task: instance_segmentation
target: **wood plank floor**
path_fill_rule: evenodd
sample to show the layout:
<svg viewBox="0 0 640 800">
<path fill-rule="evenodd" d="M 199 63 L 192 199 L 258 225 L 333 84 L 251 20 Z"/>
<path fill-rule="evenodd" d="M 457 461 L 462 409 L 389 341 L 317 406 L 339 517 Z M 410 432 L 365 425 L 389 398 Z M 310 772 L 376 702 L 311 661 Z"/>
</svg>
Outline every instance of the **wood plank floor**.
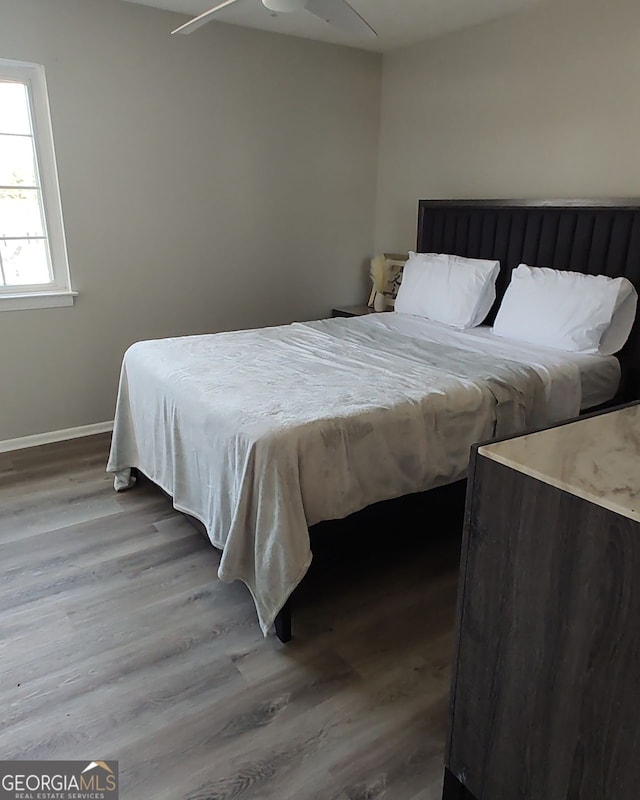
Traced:
<svg viewBox="0 0 640 800">
<path fill-rule="evenodd" d="M 402 545 L 403 532 L 389 520 L 383 538 L 346 536 L 348 525 L 334 533 L 328 555 L 320 553 L 294 604 L 294 641 L 285 646 L 261 635 L 246 587 L 222 584 L 216 577 L 219 555 L 154 486 L 145 483 L 126 494 L 116 495 L 104 471 L 109 437 L 99 436 L 0 456 L 0 759 L 119 759 L 124 800 L 378 800 L 435 800 L 440 797 L 459 545 L 456 535 L 436 536 L 437 524 L 424 522 L 424 536 Z"/>
</svg>

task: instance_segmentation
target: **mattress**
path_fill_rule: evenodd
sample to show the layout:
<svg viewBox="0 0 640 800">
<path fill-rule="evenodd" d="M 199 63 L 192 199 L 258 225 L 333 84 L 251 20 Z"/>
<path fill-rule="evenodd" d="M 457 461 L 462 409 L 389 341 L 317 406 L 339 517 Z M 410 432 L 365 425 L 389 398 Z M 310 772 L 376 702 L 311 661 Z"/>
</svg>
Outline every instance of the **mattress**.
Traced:
<svg viewBox="0 0 640 800">
<path fill-rule="evenodd" d="M 566 352 L 546 347 L 508 340 L 494 335 L 490 327 L 482 326 L 462 331 L 458 331 L 423 318 L 396 313 L 386 315 L 382 320 L 371 315 L 377 325 L 383 323 L 390 329 L 416 336 L 423 336 L 428 340 L 438 340 L 454 342 L 459 346 L 465 346 L 465 341 L 471 350 L 481 346 L 484 350 L 537 368 L 545 381 L 553 384 L 553 374 L 564 367 L 577 369 L 580 386 L 580 410 L 586 410 L 607 402 L 615 396 L 619 388 L 621 377 L 620 363 L 616 357 Z M 562 409 L 558 419 L 564 418 Z"/>
<path fill-rule="evenodd" d="M 127 352 L 123 360 L 108 469 L 120 485 L 128 485 L 130 467 L 137 467 L 173 497 L 174 507 L 199 519 L 222 554 L 218 574 L 225 581 L 241 580 L 250 588 L 264 635 L 311 563 L 308 527 L 323 520 L 343 517 L 373 503 L 451 483 L 465 476 L 471 443 L 546 425 L 578 414 L 582 401 L 582 375 L 593 374 L 585 361 L 505 342 L 485 331 L 461 332 L 396 313 L 302 323 L 273 328 L 136 343 Z"/>
</svg>

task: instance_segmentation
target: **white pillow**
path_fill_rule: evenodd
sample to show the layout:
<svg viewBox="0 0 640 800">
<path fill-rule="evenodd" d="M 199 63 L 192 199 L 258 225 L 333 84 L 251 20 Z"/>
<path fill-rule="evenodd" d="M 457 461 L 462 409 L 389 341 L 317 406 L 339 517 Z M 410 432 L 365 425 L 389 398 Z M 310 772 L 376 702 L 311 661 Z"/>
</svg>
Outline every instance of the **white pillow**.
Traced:
<svg viewBox="0 0 640 800">
<path fill-rule="evenodd" d="M 500 267 L 500 262 L 465 258 L 444 254 L 418 254 L 411 252 L 404 267 L 402 280 L 395 302 L 395 311 L 424 317 L 454 327 L 463 329 L 477 326 L 483 322 L 495 299 L 495 283 Z"/>
<path fill-rule="evenodd" d="M 599 351 L 600 355 L 613 355 L 622 349 L 629 337 L 635 321 L 638 301 L 638 295 L 636 289 L 631 284 L 631 291 L 627 294 L 621 290 L 618 303 L 610 326 L 603 335 L 600 344 Z"/>
<path fill-rule="evenodd" d="M 511 282 L 506 292 L 494 323 L 493 332 L 499 336 L 574 352 L 599 353 L 602 341 L 611 325 L 614 315 L 635 292 L 633 285 L 625 278 L 611 278 L 601 275 L 591 275 L 548 268 L 533 268 L 522 264 L 512 272 Z M 609 343 L 605 340 L 609 354 L 612 348 L 619 349 L 629 335 L 633 321 L 627 326 L 629 315 L 626 310 Z"/>
</svg>

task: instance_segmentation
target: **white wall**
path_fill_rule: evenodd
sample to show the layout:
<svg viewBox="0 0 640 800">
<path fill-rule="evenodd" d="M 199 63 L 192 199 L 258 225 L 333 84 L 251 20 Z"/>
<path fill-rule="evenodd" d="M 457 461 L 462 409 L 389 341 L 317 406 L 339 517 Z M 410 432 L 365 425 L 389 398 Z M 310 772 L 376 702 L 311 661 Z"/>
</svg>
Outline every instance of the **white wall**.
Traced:
<svg viewBox="0 0 640 800">
<path fill-rule="evenodd" d="M 381 58 L 345 48 L 214 24 L 189 37 L 168 37 L 179 16 L 114 0 L 0 0 L 0 56 L 43 63 L 47 72 L 73 283 L 81 293 L 75 308 L 0 313 L 0 440 L 111 419 L 122 352 L 136 339 L 272 324 L 324 315 L 336 303 L 359 302 L 367 296 L 366 261 L 374 250 L 403 251 L 414 245 L 418 198 L 640 196 L 639 2 L 632 0 L 556 0 L 531 10 L 387 55 L 384 59 L 380 116 Z"/>
<path fill-rule="evenodd" d="M 418 198 L 488 198 L 617 197 L 640 196 L 640 1 L 631 0 L 556 0 L 537 8 L 392 54 L 384 59 L 381 136 L 376 234 L 376 250 L 398 251 L 414 247 Z"/>
<path fill-rule="evenodd" d="M 43 63 L 46 67 L 73 286 L 81 293 L 74 308 L 0 312 L 0 440 L 112 419 L 120 361 L 126 346 L 139 339 L 279 323 L 322 316 L 336 303 L 359 302 L 367 295 L 365 261 L 372 253 L 379 126 L 380 57 L 351 49 L 214 24 L 188 37 L 169 37 L 169 31 L 184 17 L 112 0 L 0 0 L 0 57 Z"/>
</svg>

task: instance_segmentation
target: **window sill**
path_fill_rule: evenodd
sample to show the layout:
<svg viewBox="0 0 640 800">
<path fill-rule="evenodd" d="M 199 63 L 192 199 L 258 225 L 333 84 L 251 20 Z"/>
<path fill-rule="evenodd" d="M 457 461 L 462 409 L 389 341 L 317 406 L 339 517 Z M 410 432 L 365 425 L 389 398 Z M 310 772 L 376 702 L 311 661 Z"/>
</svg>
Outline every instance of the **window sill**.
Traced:
<svg viewBox="0 0 640 800">
<path fill-rule="evenodd" d="M 72 306 L 78 293 L 73 291 L 47 291 L 45 292 L 27 292 L 11 294 L 0 294 L 0 311 L 23 310 Z"/>
</svg>

